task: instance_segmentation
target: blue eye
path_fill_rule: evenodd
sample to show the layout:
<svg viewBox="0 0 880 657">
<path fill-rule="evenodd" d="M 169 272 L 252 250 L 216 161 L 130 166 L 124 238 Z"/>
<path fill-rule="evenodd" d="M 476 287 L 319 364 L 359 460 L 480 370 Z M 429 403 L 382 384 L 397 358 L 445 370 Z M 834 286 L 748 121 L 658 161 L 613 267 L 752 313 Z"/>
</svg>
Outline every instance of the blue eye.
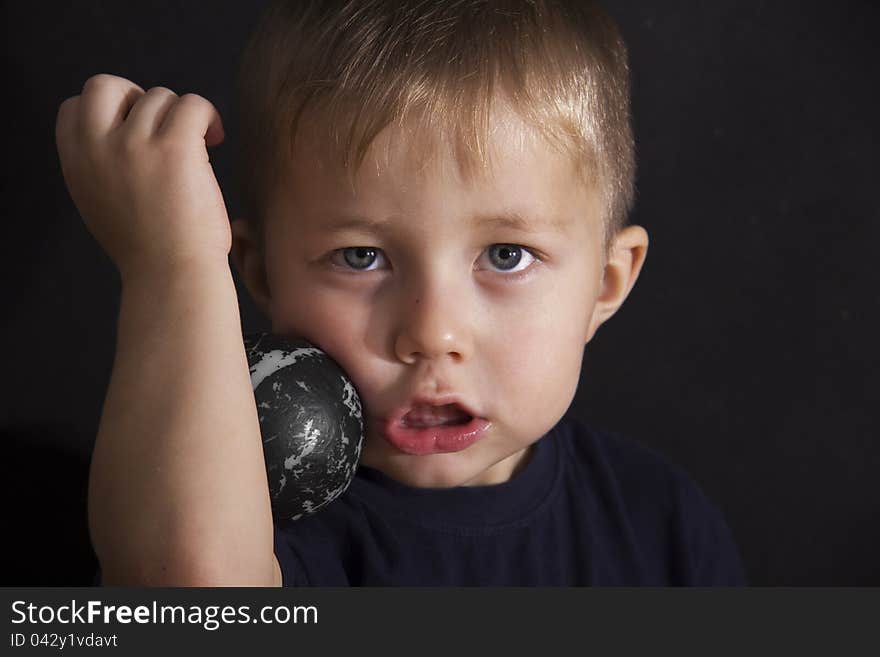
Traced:
<svg viewBox="0 0 880 657">
<path fill-rule="evenodd" d="M 508 244 L 496 244 L 489 247 L 488 252 L 493 265 L 497 264 L 501 271 L 507 272 L 518 271 L 523 271 L 515 269 L 523 260 L 523 254 L 534 260 L 534 256 L 526 249 L 518 245 Z M 526 267 L 530 264 L 531 260 L 526 259 Z"/>
<path fill-rule="evenodd" d="M 493 244 L 484 251 L 483 255 L 488 254 L 490 262 L 489 269 L 502 273 L 513 273 L 526 271 L 536 258 L 529 249 L 516 244 Z M 365 246 L 357 246 L 338 249 L 332 253 L 330 259 L 332 263 L 339 267 L 359 272 L 376 271 L 380 266 L 373 266 L 377 261 L 385 258 L 382 250 L 375 247 Z M 339 261 L 338 255 L 342 256 L 343 262 Z"/>
<path fill-rule="evenodd" d="M 338 250 L 333 254 L 334 256 L 338 253 L 342 253 L 346 265 L 351 268 L 358 271 L 370 271 L 369 267 L 375 261 L 380 250 L 373 247 L 362 246 L 350 247 Z"/>
</svg>

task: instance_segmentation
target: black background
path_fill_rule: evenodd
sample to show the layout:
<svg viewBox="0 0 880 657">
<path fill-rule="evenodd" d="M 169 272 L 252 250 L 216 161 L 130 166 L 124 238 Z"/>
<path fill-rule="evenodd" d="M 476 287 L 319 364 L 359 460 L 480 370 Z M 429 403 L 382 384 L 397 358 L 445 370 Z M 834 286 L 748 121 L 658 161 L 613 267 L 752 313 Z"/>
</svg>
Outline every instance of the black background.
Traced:
<svg viewBox="0 0 880 657">
<path fill-rule="evenodd" d="M 648 229 L 652 243 L 639 282 L 618 314 L 601 329 L 585 353 L 581 384 L 570 413 L 599 426 L 630 435 L 683 466 L 726 514 L 754 585 L 880 585 L 880 448 L 874 438 L 878 382 L 876 245 L 878 236 L 877 159 L 878 9 L 872 2 L 617 2 L 607 2 L 630 46 L 639 170 L 637 205 L 632 220 Z M 241 46 L 265 2 L 166 2 L 4 2 L 6 68 L 2 243 L 4 372 L 0 424 L 5 474 L 5 585 L 86 585 L 97 565 L 88 540 L 85 503 L 88 462 L 113 361 L 120 286 L 117 271 L 88 233 L 63 184 L 54 138 L 56 108 L 94 73 L 113 73 L 141 84 L 200 94 L 213 102 L 223 117 L 227 140 L 210 155 L 232 219 L 240 211 L 232 160 L 237 133 L 232 81 Z M 268 330 L 236 274 L 244 331 Z"/>
</svg>

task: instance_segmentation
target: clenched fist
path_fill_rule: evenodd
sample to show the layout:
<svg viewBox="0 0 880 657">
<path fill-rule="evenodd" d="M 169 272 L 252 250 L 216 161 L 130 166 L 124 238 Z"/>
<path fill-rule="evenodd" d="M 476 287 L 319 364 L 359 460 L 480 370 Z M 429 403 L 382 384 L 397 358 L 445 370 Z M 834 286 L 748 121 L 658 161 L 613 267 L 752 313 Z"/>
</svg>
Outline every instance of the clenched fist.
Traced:
<svg viewBox="0 0 880 657">
<path fill-rule="evenodd" d="M 224 132 L 219 114 L 211 102 L 193 93 L 180 96 L 165 87 L 154 87 L 146 91 L 126 78 L 100 73 L 87 79 L 80 95 L 66 99 L 59 107 L 56 122 L 56 141 L 65 183 L 88 229 L 120 271 L 124 281 L 128 276 L 147 276 L 156 271 L 207 259 L 225 259 L 231 248 L 231 232 L 223 196 L 210 163 L 207 148 L 223 142 Z"/>
</svg>

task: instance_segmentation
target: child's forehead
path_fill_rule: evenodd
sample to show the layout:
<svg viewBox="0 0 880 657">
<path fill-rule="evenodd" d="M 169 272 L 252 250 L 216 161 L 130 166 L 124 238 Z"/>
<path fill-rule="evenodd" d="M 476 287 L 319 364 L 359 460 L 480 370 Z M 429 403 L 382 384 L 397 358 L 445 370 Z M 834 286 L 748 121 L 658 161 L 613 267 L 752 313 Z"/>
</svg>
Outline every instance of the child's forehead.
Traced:
<svg viewBox="0 0 880 657">
<path fill-rule="evenodd" d="M 531 237 L 577 239 L 583 236 L 582 227 L 598 226 L 600 204 L 583 186 L 552 184 L 539 180 L 540 176 L 499 176 L 495 180 L 467 186 L 446 176 L 444 183 L 433 178 L 429 167 L 422 175 L 411 178 L 405 168 L 393 174 L 372 175 L 367 172 L 371 162 L 368 158 L 352 189 L 344 180 L 333 176 L 320 176 L 312 169 L 310 178 L 303 177 L 296 183 L 288 196 L 287 217 L 295 217 L 304 239 L 311 235 L 327 237 L 352 231 L 401 235 L 415 231 L 423 237 L 458 234 L 458 230 L 486 234 L 503 230 L 510 236 Z"/>
<path fill-rule="evenodd" d="M 505 179 L 511 184 L 511 177 L 553 179 L 566 185 L 578 182 L 580 172 L 571 156 L 547 141 L 539 132 L 512 113 L 498 111 L 491 116 L 485 134 L 479 135 L 475 145 L 462 138 L 455 126 L 441 124 L 434 127 L 415 122 L 404 124 L 393 123 L 380 130 L 367 146 L 360 159 L 340 146 L 338 136 L 320 128 L 305 129 L 298 134 L 285 177 L 288 184 L 293 177 L 308 185 L 318 175 L 331 177 L 338 181 L 346 181 L 350 192 L 368 186 L 373 187 L 384 179 L 392 178 L 398 183 L 405 181 L 415 185 L 449 181 L 462 188 L 485 187 L 502 184 Z"/>
<path fill-rule="evenodd" d="M 396 216 L 416 217 L 425 212 L 462 220 L 461 227 L 497 227 L 544 234 L 569 234 L 576 219 L 601 218 L 600 190 L 593 180 L 583 178 L 571 156 L 550 144 L 543 135 L 514 112 L 500 106 L 490 114 L 479 152 L 472 151 L 456 134 L 455 127 L 440 123 L 433 129 L 423 121 L 413 120 L 386 125 L 370 142 L 361 161 L 345 163 L 345 150 L 339 147 L 340 135 L 312 121 L 300 123 L 290 161 L 284 162 L 282 215 L 297 216 L 307 223 L 323 229 L 333 223 L 378 228 L 378 224 Z"/>
</svg>

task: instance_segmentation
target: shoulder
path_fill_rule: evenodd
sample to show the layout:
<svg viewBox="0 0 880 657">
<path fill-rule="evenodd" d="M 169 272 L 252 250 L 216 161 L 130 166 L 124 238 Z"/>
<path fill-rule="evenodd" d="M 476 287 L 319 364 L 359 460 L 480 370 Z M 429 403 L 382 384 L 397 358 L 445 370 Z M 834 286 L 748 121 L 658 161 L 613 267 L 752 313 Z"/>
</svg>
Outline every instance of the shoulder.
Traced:
<svg viewBox="0 0 880 657">
<path fill-rule="evenodd" d="M 745 584 L 745 575 L 738 548 L 722 512 L 686 470 L 658 451 L 626 435 L 590 425 L 568 415 L 558 426 L 563 450 L 568 452 L 571 474 L 603 499 L 614 515 L 623 519 L 640 538 L 641 544 L 662 543 L 653 549 L 669 551 L 668 558 L 674 572 L 672 579 L 693 585 Z"/>
<path fill-rule="evenodd" d="M 641 497 L 648 497 L 656 504 L 659 498 L 667 505 L 672 504 L 671 492 L 680 487 L 697 486 L 684 470 L 658 451 L 626 435 L 586 423 L 572 416 L 566 416 L 558 425 L 563 450 L 580 473 L 592 477 L 595 485 L 602 485 L 616 489 L 636 504 Z"/>
</svg>

